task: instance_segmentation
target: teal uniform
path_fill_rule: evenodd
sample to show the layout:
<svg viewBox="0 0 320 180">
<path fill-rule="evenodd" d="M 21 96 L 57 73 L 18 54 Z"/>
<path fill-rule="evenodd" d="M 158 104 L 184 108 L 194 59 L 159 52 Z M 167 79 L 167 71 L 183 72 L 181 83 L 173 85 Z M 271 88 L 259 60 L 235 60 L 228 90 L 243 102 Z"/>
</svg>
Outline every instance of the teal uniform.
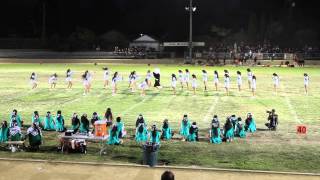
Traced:
<svg viewBox="0 0 320 180">
<path fill-rule="evenodd" d="M 20 115 L 18 113 L 15 117 L 15 119 L 19 127 L 22 127 L 22 120 Z M 12 114 L 10 117 L 10 125 L 8 126 L 12 127 L 12 123 L 14 119 L 14 117 Z"/>
<path fill-rule="evenodd" d="M 117 126 L 117 131 L 116 129 L 113 133 L 112 128 L 110 128 L 109 133 L 109 139 L 107 143 L 107 144 L 112 145 L 119 145 L 120 143 L 119 137 L 119 133 L 118 129 L 119 129 Z"/>
<path fill-rule="evenodd" d="M 116 122 L 118 136 L 119 138 L 123 138 L 124 136 L 124 132 L 123 134 L 124 128 L 124 124 L 121 122 Z"/>
<path fill-rule="evenodd" d="M 44 121 L 44 130 L 51 131 L 55 130 L 54 122 L 54 118 L 50 115 L 51 116 L 45 116 Z"/>
<path fill-rule="evenodd" d="M 136 133 L 135 138 L 136 142 L 146 142 L 148 137 L 147 134 L 148 136 L 148 131 L 146 127 L 143 123 L 140 123 L 136 129 Z"/>
<path fill-rule="evenodd" d="M 64 117 L 61 115 L 60 117 L 56 117 L 55 120 L 56 127 L 56 131 L 61 132 L 65 131 L 64 130 Z"/>
<path fill-rule="evenodd" d="M 246 127 L 247 131 L 247 132 L 251 132 L 252 133 L 256 131 L 256 124 L 254 118 L 252 118 L 251 123 Z"/>
<path fill-rule="evenodd" d="M 39 131 L 33 128 L 34 127 L 29 127 L 27 131 L 27 132 L 29 139 L 29 143 L 31 147 L 36 146 L 37 146 L 41 145 L 42 139 L 41 131 L 39 129 Z"/>
<path fill-rule="evenodd" d="M 0 143 L 3 143 L 8 141 L 9 128 L 8 127 L 4 127 L 4 126 L 0 128 Z"/>
<path fill-rule="evenodd" d="M 220 144 L 222 143 L 221 134 L 220 128 L 216 127 L 214 128 L 212 128 L 210 132 L 210 142 L 214 144 Z"/>
<path fill-rule="evenodd" d="M 150 138 L 149 142 L 153 144 L 160 144 L 160 132 L 158 131 L 157 130 L 154 137 L 153 132 L 150 133 Z"/>
<path fill-rule="evenodd" d="M 234 137 L 234 131 L 232 127 L 231 129 L 227 130 L 226 130 L 225 134 L 225 138 L 228 139 L 233 139 Z"/>
<path fill-rule="evenodd" d="M 237 130 L 238 134 L 237 135 L 241 138 L 245 138 L 246 136 L 246 132 L 244 126 L 245 125 L 240 124 L 236 125 L 238 126 L 238 132 Z"/>
<path fill-rule="evenodd" d="M 162 138 L 166 140 L 170 140 L 172 137 L 172 131 L 170 127 L 169 126 L 165 128 L 163 126 L 162 131 Z"/>
<path fill-rule="evenodd" d="M 182 120 L 181 125 L 180 131 L 180 135 L 184 137 L 186 140 L 189 134 L 189 130 L 191 126 L 191 124 L 189 120 L 186 121 Z"/>
<path fill-rule="evenodd" d="M 193 126 L 191 126 L 189 132 L 189 134 L 187 138 L 187 141 L 192 142 L 193 142 L 197 141 L 197 137 L 198 129 L 196 126 L 194 129 Z M 191 128 L 193 128 L 193 129 L 191 133 Z"/>
<path fill-rule="evenodd" d="M 89 131 L 89 121 L 86 123 L 80 122 L 80 127 L 79 132 L 82 133 L 88 133 Z"/>
<path fill-rule="evenodd" d="M 33 117 L 32 115 L 32 124 L 35 123 L 36 123 L 36 125 L 40 127 L 42 123 L 42 120 L 39 116 L 37 120 L 34 115 Z"/>
</svg>

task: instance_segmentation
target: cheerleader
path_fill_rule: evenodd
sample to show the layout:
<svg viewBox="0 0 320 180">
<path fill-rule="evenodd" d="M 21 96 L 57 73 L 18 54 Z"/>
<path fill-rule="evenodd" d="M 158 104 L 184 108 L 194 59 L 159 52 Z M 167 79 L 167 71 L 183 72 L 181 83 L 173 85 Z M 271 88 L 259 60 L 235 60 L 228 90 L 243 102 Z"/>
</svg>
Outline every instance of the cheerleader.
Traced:
<svg viewBox="0 0 320 180">
<path fill-rule="evenodd" d="M 71 119 L 71 124 L 73 132 L 74 133 L 75 133 L 79 130 L 80 124 L 80 120 L 77 113 L 73 113 L 73 115 Z"/>
<path fill-rule="evenodd" d="M 136 80 L 137 78 L 136 71 L 132 71 L 129 76 L 129 90 L 130 88 L 131 92 L 135 92 L 136 86 Z"/>
<path fill-rule="evenodd" d="M 279 87 L 279 83 L 280 81 L 279 76 L 275 73 L 273 73 L 273 77 L 272 77 L 274 88 L 274 92 L 277 93 L 277 88 Z"/>
<path fill-rule="evenodd" d="M 91 84 L 93 77 L 92 75 L 88 70 L 84 73 L 86 74 L 86 78 L 88 82 L 88 89 L 87 89 L 89 93 L 91 88 L 92 82 Z"/>
<path fill-rule="evenodd" d="M 63 132 L 65 130 L 64 123 L 64 117 L 62 115 L 61 111 L 59 110 L 58 109 L 57 114 L 55 119 L 56 131 L 59 132 Z"/>
<path fill-rule="evenodd" d="M 249 89 L 251 89 L 252 78 L 253 74 L 250 68 L 247 69 L 247 73 L 248 85 Z"/>
<path fill-rule="evenodd" d="M 245 121 L 245 130 L 246 132 L 250 132 L 252 133 L 256 131 L 256 124 L 254 119 L 251 113 L 249 113 L 248 112 L 247 117 Z"/>
<path fill-rule="evenodd" d="M 192 74 L 192 83 L 193 95 L 197 94 L 196 93 L 197 83 L 197 79 L 195 74 Z"/>
<path fill-rule="evenodd" d="M 207 70 L 202 70 L 202 74 L 203 72 L 202 77 L 204 85 L 204 88 L 206 92 L 207 90 L 207 85 L 208 79 L 208 75 L 206 71 Z"/>
<path fill-rule="evenodd" d="M 171 127 L 169 125 L 168 119 L 165 119 L 162 126 L 162 132 L 161 139 L 166 140 L 170 140 L 172 138 L 173 134 Z"/>
<path fill-rule="evenodd" d="M 189 134 L 189 130 L 191 126 L 190 122 L 187 115 L 184 115 L 182 120 L 181 122 L 180 131 L 180 135 L 181 135 L 183 139 L 182 139 L 183 141 L 186 140 Z"/>
<path fill-rule="evenodd" d="M 148 70 L 146 76 L 147 81 L 148 79 L 147 85 L 148 83 L 148 87 L 151 87 L 151 81 L 152 75 L 150 70 Z"/>
<path fill-rule="evenodd" d="M 119 138 L 121 139 L 126 136 L 127 132 L 125 131 L 125 127 L 123 121 L 122 123 L 121 117 L 117 117 L 116 119 L 116 123 L 118 135 Z"/>
<path fill-rule="evenodd" d="M 90 121 L 91 125 L 94 127 L 96 121 L 102 120 L 101 119 L 97 113 L 98 112 L 93 112 L 92 117 Z M 111 112 L 111 109 L 110 110 Z"/>
<path fill-rule="evenodd" d="M 225 74 L 224 80 L 224 84 L 227 96 L 229 96 L 230 83 L 230 79 L 229 74 Z"/>
<path fill-rule="evenodd" d="M 197 122 L 193 122 L 190 128 L 189 129 L 189 134 L 187 140 L 187 141 L 192 142 L 199 141 L 198 135 L 198 131 L 199 131 L 197 126 L 196 123 Z"/>
<path fill-rule="evenodd" d="M 145 79 L 139 86 L 141 89 L 141 96 L 145 96 L 146 95 L 145 91 L 148 87 L 148 79 Z"/>
<path fill-rule="evenodd" d="M 3 121 L 0 128 L 0 143 L 3 143 L 8 141 L 9 133 L 9 127 L 7 121 Z"/>
<path fill-rule="evenodd" d="M 304 73 L 304 82 L 305 94 L 308 94 L 309 78 L 309 77 L 307 73 Z"/>
<path fill-rule="evenodd" d="M 159 145 L 160 143 L 160 139 L 161 135 L 155 124 L 153 126 L 152 124 L 151 130 L 149 139 L 149 143 L 156 145 Z"/>
<path fill-rule="evenodd" d="M 51 89 L 56 87 L 57 80 L 57 76 L 58 77 L 56 73 L 54 73 L 49 79 L 49 83 L 51 87 Z"/>
<path fill-rule="evenodd" d="M 27 134 L 25 135 L 27 135 L 29 139 L 29 143 L 30 147 L 36 150 L 39 150 L 39 147 L 42 143 L 42 133 L 40 127 L 35 123 L 33 123 L 32 126 L 27 129 Z"/>
<path fill-rule="evenodd" d="M 135 139 L 137 143 L 145 143 L 147 141 L 148 135 L 148 131 L 145 123 L 139 123 L 136 129 L 136 132 Z"/>
<path fill-rule="evenodd" d="M 21 141 L 21 138 L 22 134 L 21 129 L 18 125 L 16 121 L 13 121 L 12 126 L 10 126 L 9 131 L 10 142 L 11 141 Z"/>
<path fill-rule="evenodd" d="M 88 133 L 89 131 L 89 121 L 87 117 L 87 114 L 83 114 L 81 117 L 80 124 L 79 132 L 82 133 Z"/>
<path fill-rule="evenodd" d="M 226 140 L 226 142 L 231 142 L 234 138 L 234 134 L 233 125 L 229 117 L 227 117 L 226 122 L 224 126 L 224 136 Z"/>
<path fill-rule="evenodd" d="M 188 69 L 185 69 L 185 72 L 184 81 L 186 84 L 187 90 L 189 90 L 189 85 L 190 77 L 190 73 Z"/>
<path fill-rule="evenodd" d="M 107 87 L 109 84 L 109 71 L 107 67 L 105 67 L 104 69 L 103 67 L 104 73 L 104 77 L 103 75 L 104 83 L 104 88 L 108 88 Z"/>
<path fill-rule="evenodd" d="M 242 76 L 240 71 L 237 71 L 237 81 L 239 93 L 241 91 L 242 81 Z"/>
<path fill-rule="evenodd" d="M 14 109 L 11 114 L 10 117 L 10 127 L 12 126 L 14 121 L 16 122 L 19 127 L 22 127 L 23 125 L 23 121 L 21 117 L 18 113 L 16 109 Z"/>
<path fill-rule="evenodd" d="M 214 74 L 214 83 L 216 91 L 218 90 L 219 76 L 217 71 L 215 69 Z"/>
<path fill-rule="evenodd" d="M 256 77 L 254 74 L 252 77 L 252 82 L 251 87 L 252 91 L 252 95 L 255 96 L 256 86 Z"/>
<path fill-rule="evenodd" d="M 176 89 L 177 79 L 175 74 L 172 74 L 171 79 L 171 86 L 173 90 L 173 95 L 176 95 Z"/>
<path fill-rule="evenodd" d="M 244 126 L 242 122 L 242 118 L 240 117 L 238 117 L 237 120 L 236 127 L 235 125 L 236 130 L 235 131 L 235 136 L 237 136 L 241 138 L 245 138 L 246 136 L 246 134 Z"/>
<path fill-rule="evenodd" d="M 183 85 L 184 87 L 183 83 L 184 85 L 184 76 L 182 70 L 179 70 L 178 72 L 178 76 L 181 87 L 182 91 L 183 89 Z"/>
<path fill-rule="evenodd" d="M 37 82 L 37 74 L 36 76 L 35 72 L 32 72 L 31 76 L 30 77 L 30 84 L 32 85 L 32 89 L 38 88 L 37 87 L 38 83 Z"/>
<path fill-rule="evenodd" d="M 67 86 L 68 89 L 71 89 L 73 84 L 72 83 L 72 75 L 73 73 L 69 68 L 66 72 L 66 81 L 68 85 Z"/>
<path fill-rule="evenodd" d="M 112 83 L 111 81 L 112 89 L 112 95 L 115 95 L 117 92 L 117 85 L 120 80 L 121 82 L 121 78 L 118 74 L 118 72 L 115 72 L 112 78 Z"/>
<path fill-rule="evenodd" d="M 155 77 L 154 87 L 158 88 L 157 89 L 161 88 L 160 81 L 160 77 L 161 77 L 160 73 L 160 69 L 158 68 L 157 67 L 153 73 L 154 79 Z"/>
<path fill-rule="evenodd" d="M 217 144 L 221 144 L 222 142 L 221 135 L 220 126 L 218 121 L 213 121 L 211 125 L 211 128 L 209 132 L 210 143 Z"/>
<path fill-rule="evenodd" d="M 42 120 L 39 115 L 38 111 L 34 111 L 34 113 L 32 117 L 32 123 L 35 123 L 39 128 L 41 126 L 42 128 Z"/>
<path fill-rule="evenodd" d="M 107 108 L 104 116 L 104 120 L 108 121 L 107 122 L 107 126 L 111 126 L 113 123 L 113 114 L 111 110 L 111 108 Z"/>
<path fill-rule="evenodd" d="M 118 130 L 119 128 L 116 124 L 112 126 L 109 131 L 109 140 L 107 142 L 108 145 L 118 145 L 122 144 L 122 140 L 120 139 L 119 138 L 119 132 Z"/>
<path fill-rule="evenodd" d="M 224 70 L 224 73 L 228 75 L 229 75 L 229 71 L 228 70 Z"/>
<path fill-rule="evenodd" d="M 82 76 L 84 91 L 83 96 L 84 94 L 84 96 L 89 93 L 89 86 L 90 88 L 89 83 L 90 85 L 87 75 L 87 70 Z"/>
</svg>

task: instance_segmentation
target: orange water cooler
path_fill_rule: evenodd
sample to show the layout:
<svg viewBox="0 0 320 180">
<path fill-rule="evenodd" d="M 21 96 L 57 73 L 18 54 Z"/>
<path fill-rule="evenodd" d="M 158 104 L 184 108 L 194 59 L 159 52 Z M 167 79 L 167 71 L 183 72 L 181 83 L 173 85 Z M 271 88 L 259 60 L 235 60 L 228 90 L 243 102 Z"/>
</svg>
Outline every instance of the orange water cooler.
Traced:
<svg viewBox="0 0 320 180">
<path fill-rule="evenodd" d="M 106 121 L 96 121 L 94 125 L 95 127 L 95 136 L 100 137 L 107 136 L 108 134 L 108 130 L 107 126 Z"/>
</svg>

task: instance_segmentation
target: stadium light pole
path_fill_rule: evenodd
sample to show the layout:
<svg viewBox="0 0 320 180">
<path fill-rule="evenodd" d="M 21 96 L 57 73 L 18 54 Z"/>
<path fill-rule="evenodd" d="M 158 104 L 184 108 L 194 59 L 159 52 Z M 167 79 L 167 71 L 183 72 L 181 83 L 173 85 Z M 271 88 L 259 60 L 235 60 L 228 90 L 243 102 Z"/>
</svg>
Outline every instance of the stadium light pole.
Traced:
<svg viewBox="0 0 320 180">
<path fill-rule="evenodd" d="M 187 11 L 189 11 L 189 45 L 188 43 L 189 49 L 189 60 L 192 64 L 193 59 L 192 56 L 193 42 L 192 38 L 193 40 L 193 12 L 197 11 L 196 10 L 196 7 L 193 7 L 193 0 L 189 0 L 189 6 L 184 8 Z"/>
</svg>

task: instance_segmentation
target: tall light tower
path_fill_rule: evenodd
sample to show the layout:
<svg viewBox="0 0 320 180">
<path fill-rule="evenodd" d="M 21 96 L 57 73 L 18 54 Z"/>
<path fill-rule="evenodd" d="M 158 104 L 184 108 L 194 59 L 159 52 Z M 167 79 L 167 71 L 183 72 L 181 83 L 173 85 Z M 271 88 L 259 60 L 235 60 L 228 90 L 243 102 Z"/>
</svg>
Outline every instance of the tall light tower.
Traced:
<svg viewBox="0 0 320 180">
<path fill-rule="evenodd" d="M 189 11 L 189 57 L 188 61 L 189 60 L 191 64 L 193 60 L 192 59 L 192 52 L 193 46 L 192 42 L 193 34 L 193 20 L 192 15 L 193 17 L 193 12 L 197 11 L 196 10 L 196 7 L 193 7 L 193 0 L 189 0 L 189 6 L 184 8 L 187 11 Z"/>
</svg>

